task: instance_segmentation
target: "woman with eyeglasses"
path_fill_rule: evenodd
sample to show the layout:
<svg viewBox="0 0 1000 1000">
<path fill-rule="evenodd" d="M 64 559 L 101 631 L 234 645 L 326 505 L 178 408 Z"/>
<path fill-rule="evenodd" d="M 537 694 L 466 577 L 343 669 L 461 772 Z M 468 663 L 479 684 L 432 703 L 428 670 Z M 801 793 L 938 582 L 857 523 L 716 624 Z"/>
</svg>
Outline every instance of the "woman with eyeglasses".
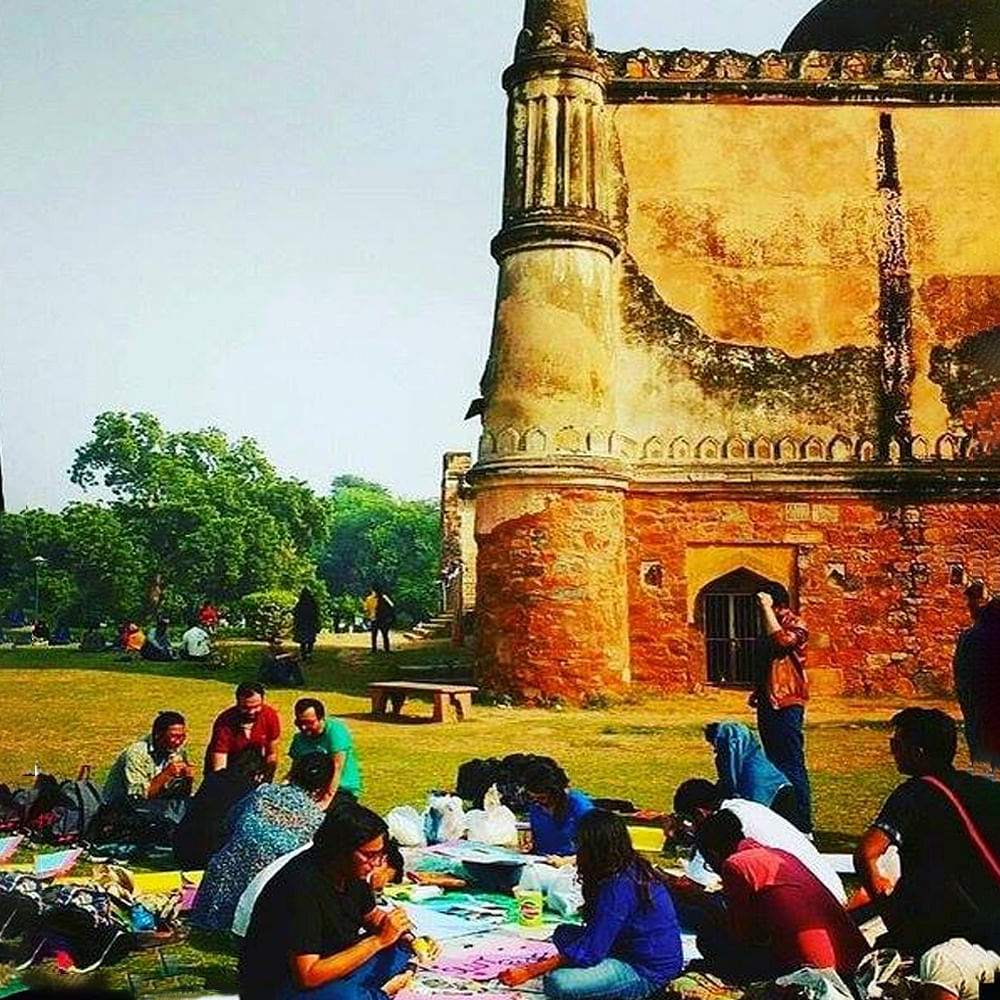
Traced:
<svg viewBox="0 0 1000 1000">
<path fill-rule="evenodd" d="M 333 774 L 333 760 L 328 754 L 315 753 L 294 759 L 287 784 L 264 784 L 235 804 L 227 819 L 229 839 L 209 860 L 192 909 L 191 921 L 194 926 L 207 930 L 226 931 L 230 929 L 237 903 L 252 879 L 271 862 L 308 842 L 323 821 L 326 792 Z"/>
<path fill-rule="evenodd" d="M 598 997 L 604 1000 L 646 1000 L 679 974 L 683 964 L 680 934 L 672 900 L 662 875 L 634 851 L 624 820 L 610 812 L 594 808 L 581 819 L 577 831 L 577 866 L 583 893 L 583 925 L 558 925 L 552 937 L 559 954 L 550 959 L 506 971 L 499 977 L 504 986 L 515 987 L 542 974 L 545 995 L 556 1000 L 581 1000 Z"/>
<path fill-rule="evenodd" d="M 580 791 L 570 788 L 567 775 L 555 762 L 542 759 L 535 762 L 528 768 L 524 776 L 524 785 L 529 801 L 529 820 L 532 839 L 532 850 L 536 854 L 562 858 L 574 855 L 576 851 L 575 838 L 578 825 L 582 817 L 594 808 L 590 798 Z"/>
<path fill-rule="evenodd" d="M 381 1000 L 402 990 L 412 976 L 405 968 L 414 955 L 406 942 L 412 939 L 410 922 L 403 909 L 378 909 L 372 886 L 378 872 L 386 868 L 388 851 L 387 828 L 380 816 L 353 802 L 334 806 L 315 835 L 312 846 L 287 863 L 264 887 L 254 906 L 239 958 L 239 995 L 242 1000 Z"/>
</svg>

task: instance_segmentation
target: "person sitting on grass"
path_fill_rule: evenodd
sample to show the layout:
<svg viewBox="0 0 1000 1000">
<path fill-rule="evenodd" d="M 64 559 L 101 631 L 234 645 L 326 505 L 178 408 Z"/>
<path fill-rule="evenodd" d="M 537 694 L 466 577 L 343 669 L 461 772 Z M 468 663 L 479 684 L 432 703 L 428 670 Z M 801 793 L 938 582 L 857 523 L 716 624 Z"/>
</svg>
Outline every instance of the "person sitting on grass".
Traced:
<svg viewBox="0 0 1000 1000">
<path fill-rule="evenodd" d="M 524 776 L 524 787 L 530 800 L 529 818 L 534 854 L 568 858 L 576 853 L 576 832 L 581 818 L 595 807 L 589 797 L 580 791 L 569 787 L 569 780 L 565 772 L 553 761 L 539 760 L 529 766 Z"/>
<path fill-rule="evenodd" d="M 145 641 L 140 650 L 140 657 L 144 660 L 159 662 L 169 662 L 176 658 L 169 636 L 169 620 L 161 616 L 147 635 Z"/>
<path fill-rule="evenodd" d="M 182 660 L 200 663 L 206 663 L 211 659 L 212 653 L 209 634 L 197 621 L 191 620 L 188 628 L 182 635 L 180 643 L 180 656 Z"/>
<path fill-rule="evenodd" d="M 583 926 L 559 925 L 552 936 L 559 955 L 539 962 L 511 969 L 499 975 L 501 983 L 514 988 L 542 974 L 545 994 L 557 1000 L 600 997 L 609 1000 L 645 1000 L 679 974 L 683 961 L 679 928 L 671 897 L 660 874 L 634 851 L 624 820 L 614 813 L 594 808 L 581 819 L 577 830 L 577 866 L 583 893 Z"/>
<path fill-rule="evenodd" d="M 842 905 L 846 905 L 847 898 L 841 879 L 832 864 L 821 855 L 813 843 L 798 829 L 786 819 L 762 804 L 742 798 L 726 797 L 721 786 L 702 778 L 693 778 L 685 781 L 676 789 L 673 802 L 674 816 L 666 833 L 671 834 L 682 825 L 690 824 L 695 833 L 707 819 L 722 809 L 732 812 L 740 821 L 747 837 L 765 846 L 784 850 L 796 857 L 820 880 Z M 697 853 L 688 865 L 696 873 L 703 867 L 703 861 Z M 680 891 L 701 891 L 693 882 L 680 882 Z"/>
<path fill-rule="evenodd" d="M 206 930 L 229 931 L 237 902 L 253 877 L 277 858 L 309 841 L 322 822 L 329 800 L 325 798 L 333 768 L 332 759 L 327 754 L 311 754 L 295 761 L 287 784 L 264 784 L 237 803 L 229 813 L 230 838 L 209 860 L 192 909 L 191 920 L 193 925 Z"/>
<path fill-rule="evenodd" d="M 193 771 L 184 749 L 187 733 L 184 716 L 174 711 L 159 712 L 153 722 L 151 733 L 128 746 L 113 764 L 102 790 L 104 804 L 119 814 L 139 813 L 162 818 L 175 823 L 182 819 L 191 794 Z"/>
<path fill-rule="evenodd" d="M 1000 951 L 1000 784 L 953 768 L 957 744 L 957 727 L 953 719 L 940 710 L 911 707 L 898 712 L 891 721 L 890 749 L 898 770 L 909 778 L 891 793 L 855 851 L 855 869 L 889 930 L 878 946 L 895 948 L 914 956 L 956 937 L 983 947 Z M 901 874 L 895 884 L 882 872 L 879 860 L 894 844 L 899 850 Z"/>
<path fill-rule="evenodd" d="M 281 731 L 280 717 L 274 709 L 265 703 L 265 687 L 258 682 L 244 681 L 237 686 L 235 692 L 235 704 L 223 712 L 215 719 L 205 757 L 205 774 L 228 767 L 230 756 L 239 753 L 248 747 L 253 747 L 263 757 L 265 780 L 271 781 L 276 771 L 278 760 L 278 743 Z"/>
<path fill-rule="evenodd" d="M 392 997 L 408 984 L 413 975 L 405 970 L 413 954 L 401 939 L 411 932 L 410 920 L 402 908 L 378 909 L 371 884 L 373 873 L 385 865 L 388 837 L 385 822 L 372 811 L 353 803 L 345 803 L 331 810 L 314 836 L 313 846 L 288 862 L 267 883 L 256 900 L 239 954 L 238 977 L 240 1000 L 376 1000 L 383 996 Z"/>
<path fill-rule="evenodd" d="M 259 679 L 270 686 L 286 686 L 303 687 L 305 683 L 298 656 L 295 652 L 285 648 L 279 633 L 271 633 L 267 639 L 267 648 L 262 657 L 259 672 Z"/>
<path fill-rule="evenodd" d="M 80 652 L 91 653 L 102 652 L 108 647 L 102 629 L 98 624 L 92 623 L 87 628 L 81 637 L 79 648 Z"/>
<path fill-rule="evenodd" d="M 698 935 L 698 947 L 710 970 L 729 982 L 740 984 L 770 980 L 804 967 L 833 968 L 848 981 L 869 946 L 844 907 L 798 858 L 783 850 L 766 847 L 747 837 L 736 814 L 722 809 L 703 822 L 696 835 L 695 846 L 722 880 L 725 908 L 711 907 L 711 916 Z"/>
<path fill-rule="evenodd" d="M 355 800 L 360 797 L 362 784 L 353 738 L 347 726 L 339 719 L 327 716 L 324 704 L 316 698 L 304 698 L 297 701 L 294 707 L 296 733 L 293 738 L 288 752 L 293 761 L 308 754 L 317 752 L 329 754 L 333 758 L 334 766 L 329 792 L 330 798 L 349 796 Z"/>
<path fill-rule="evenodd" d="M 264 777 L 264 761 L 257 747 L 247 747 L 241 752 L 230 757 L 225 769 L 207 773 L 189 804 L 185 816 L 174 832 L 172 847 L 175 860 L 182 870 L 195 871 L 204 869 L 212 855 L 222 847 L 227 838 L 227 817 L 232 808 L 258 787 Z"/>
<path fill-rule="evenodd" d="M 704 731 L 705 739 L 714 748 L 716 769 L 720 788 L 726 798 L 740 798 L 759 803 L 769 808 L 801 829 L 801 818 L 794 790 L 789 780 L 765 755 L 755 735 L 745 724 L 732 722 L 716 722 L 706 726 Z"/>
</svg>

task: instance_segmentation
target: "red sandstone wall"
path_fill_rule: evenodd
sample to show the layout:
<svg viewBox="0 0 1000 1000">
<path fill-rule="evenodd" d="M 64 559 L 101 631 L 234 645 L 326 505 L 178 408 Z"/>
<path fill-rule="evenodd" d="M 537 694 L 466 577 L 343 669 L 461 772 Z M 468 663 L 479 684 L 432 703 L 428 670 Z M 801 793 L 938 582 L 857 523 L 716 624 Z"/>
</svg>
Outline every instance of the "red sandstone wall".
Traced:
<svg viewBox="0 0 1000 1000">
<path fill-rule="evenodd" d="M 478 680 L 494 692 L 509 692 L 533 700 L 563 699 L 577 701 L 589 694 L 621 688 L 627 681 L 628 654 L 622 493 L 596 489 L 537 489 L 514 487 L 480 490 L 476 499 L 478 557 L 477 578 Z"/>
<path fill-rule="evenodd" d="M 797 582 L 801 609 L 811 628 L 810 666 L 839 671 L 846 692 L 911 694 L 951 689 L 951 657 L 957 632 L 968 625 L 961 585 L 950 582 L 950 563 L 962 564 L 968 578 L 982 577 L 1000 590 L 1000 506 L 970 503 L 883 506 L 857 500 L 826 500 L 821 503 L 697 500 L 634 491 L 625 498 L 632 677 L 637 682 L 668 689 L 681 689 L 706 680 L 704 641 L 700 629 L 687 623 L 688 607 L 684 548 L 691 543 L 737 544 L 770 543 L 796 546 Z M 643 561 L 660 561 L 664 579 L 659 589 L 644 584 L 639 577 Z M 831 567 L 844 567 L 845 579 L 831 574 Z"/>
</svg>

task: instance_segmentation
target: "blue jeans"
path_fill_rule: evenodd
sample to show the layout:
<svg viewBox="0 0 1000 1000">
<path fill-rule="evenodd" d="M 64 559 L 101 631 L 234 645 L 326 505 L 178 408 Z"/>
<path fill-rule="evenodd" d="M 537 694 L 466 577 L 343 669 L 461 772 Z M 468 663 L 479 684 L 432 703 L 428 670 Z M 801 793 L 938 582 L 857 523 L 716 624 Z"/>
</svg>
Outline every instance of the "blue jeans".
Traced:
<svg viewBox="0 0 1000 1000">
<path fill-rule="evenodd" d="M 811 794 L 805 758 L 803 725 L 804 721 L 804 706 L 795 705 L 775 710 L 765 696 L 760 696 L 757 705 L 758 730 L 766 756 L 790 781 L 794 789 L 800 815 L 799 828 L 807 833 L 812 831 Z"/>
<path fill-rule="evenodd" d="M 313 989 L 299 989 L 289 982 L 274 1000 L 386 1000 L 381 988 L 390 979 L 404 970 L 413 956 L 411 952 L 396 944 L 381 951 L 350 974 Z"/>
<path fill-rule="evenodd" d="M 644 1000 L 656 991 L 657 986 L 638 974 L 630 964 L 614 958 L 608 958 L 593 966 L 587 967 L 564 967 L 547 974 L 543 980 L 544 992 L 552 1000 Z M 555 931 L 553 941 L 560 948 L 560 940 L 566 942 L 578 938 L 583 932 L 583 927 L 561 924 Z"/>
</svg>

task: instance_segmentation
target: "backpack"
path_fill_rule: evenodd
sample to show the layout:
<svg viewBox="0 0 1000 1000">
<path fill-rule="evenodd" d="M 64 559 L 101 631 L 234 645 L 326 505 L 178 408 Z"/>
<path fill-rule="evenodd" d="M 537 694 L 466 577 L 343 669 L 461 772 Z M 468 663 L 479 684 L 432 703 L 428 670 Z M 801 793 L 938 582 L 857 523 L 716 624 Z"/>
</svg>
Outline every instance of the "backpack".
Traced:
<svg viewBox="0 0 1000 1000">
<path fill-rule="evenodd" d="M 136 939 L 130 928 L 127 906 L 107 891 L 80 886 L 67 885 L 58 887 L 34 922 L 25 932 L 20 951 L 15 960 L 15 968 L 23 970 L 40 958 L 53 953 L 66 952 L 72 959 L 72 971 L 84 973 L 118 960 L 134 948 Z"/>
<path fill-rule="evenodd" d="M 14 793 L 7 784 L 0 784 L 0 834 L 9 834 L 17 832 L 21 826 L 23 818 L 21 807 Z"/>
<path fill-rule="evenodd" d="M 66 780 L 58 784 L 49 776 L 39 775 L 55 784 L 54 790 L 47 784 L 31 805 L 25 818 L 24 829 L 34 841 L 54 845 L 74 844 L 86 838 L 103 800 L 96 786 L 89 778 L 89 769 L 85 764 L 76 780 Z"/>
<path fill-rule="evenodd" d="M 45 897 L 50 888 L 45 882 L 28 873 L 0 873 L 0 941 L 11 940 L 18 937 L 32 924 L 37 920 L 45 906 Z"/>
</svg>

